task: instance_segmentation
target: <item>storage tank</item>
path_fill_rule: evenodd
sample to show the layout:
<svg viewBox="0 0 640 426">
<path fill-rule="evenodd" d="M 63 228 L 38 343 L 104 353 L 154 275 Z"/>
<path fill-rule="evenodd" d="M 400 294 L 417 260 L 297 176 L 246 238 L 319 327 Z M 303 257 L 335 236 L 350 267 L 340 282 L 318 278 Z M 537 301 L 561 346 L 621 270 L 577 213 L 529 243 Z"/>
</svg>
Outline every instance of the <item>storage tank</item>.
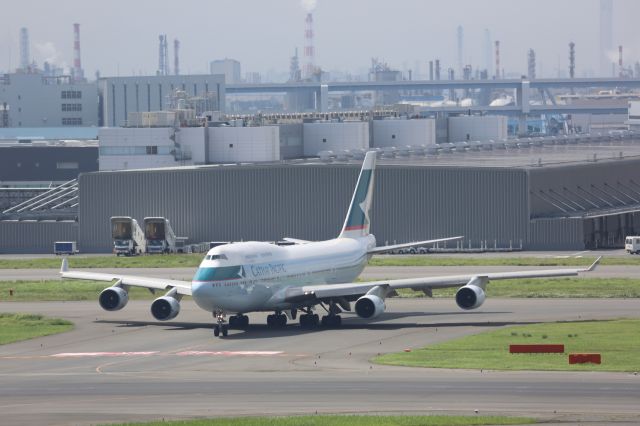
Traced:
<svg viewBox="0 0 640 426">
<path fill-rule="evenodd" d="M 347 121 L 343 122 L 323 121 L 321 122 L 303 123 L 303 134 L 304 156 L 318 156 L 319 152 L 328 150 L 336 152 L 346 150 L 369 149 L 369 123 L 360 121 Z"/>
<path fill-rule="evenodd" d="M 461 116 L 449 117 L 448 122 L 449 142 L 477 141 L 498 140 L 506 139 L 508 137 L 507 128 L 507 116 L 466 116 Z"/>
<path fill-rule="evenodd" d="M 373 147 L 432 145 L 436 143 L 435 119 L 383 119 L 383 120 L 373 120 Z"/>
</svg>

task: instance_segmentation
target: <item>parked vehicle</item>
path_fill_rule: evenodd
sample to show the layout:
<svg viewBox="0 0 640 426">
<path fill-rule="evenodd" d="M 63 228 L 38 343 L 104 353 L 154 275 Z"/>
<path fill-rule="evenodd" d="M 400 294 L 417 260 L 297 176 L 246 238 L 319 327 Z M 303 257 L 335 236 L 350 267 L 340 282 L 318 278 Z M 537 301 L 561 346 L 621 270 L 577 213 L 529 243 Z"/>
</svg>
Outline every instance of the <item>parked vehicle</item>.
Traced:
<svg viewBox="0 0 640 426">
<path fill-rule="evenodd" d="M 628 253 L 632 254 L 636 254 L 640 253 L 640 236 L 627 236 L 625 240 L 625 249 Z"/>
<path fill-rule="evenodd" d="M 77 246 L 75 241 L 64 242 L 60 241 L 58 242 L 54 242 L 54 253 L 57 255 L 73 255 L 78 253 Z"/>
</svg>

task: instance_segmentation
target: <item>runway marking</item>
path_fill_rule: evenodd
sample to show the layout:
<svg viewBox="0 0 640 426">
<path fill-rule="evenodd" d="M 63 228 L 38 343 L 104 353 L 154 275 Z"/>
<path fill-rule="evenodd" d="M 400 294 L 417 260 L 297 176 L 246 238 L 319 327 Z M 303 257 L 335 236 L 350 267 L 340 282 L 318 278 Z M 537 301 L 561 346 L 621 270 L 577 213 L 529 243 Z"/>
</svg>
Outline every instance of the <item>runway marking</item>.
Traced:
<svg viewBox="0 0 640 426">
<path fill-rule="evenodd" d="M 112 357 L 135 356 L 146 356 L 158 354 L 158 351 L 149 351 L 145 352 L 92 352 L 70 353 L 63 353 L 53 354 L 49 357 L 60 358 L 69 358 L 92 357 Z"/>
<path fill-rule="evenodd" d="M 282 355 L 285 353 L 281 351 L 185 351 L 174 354 L 180 356 L 271 356 Z"/>
</svg>

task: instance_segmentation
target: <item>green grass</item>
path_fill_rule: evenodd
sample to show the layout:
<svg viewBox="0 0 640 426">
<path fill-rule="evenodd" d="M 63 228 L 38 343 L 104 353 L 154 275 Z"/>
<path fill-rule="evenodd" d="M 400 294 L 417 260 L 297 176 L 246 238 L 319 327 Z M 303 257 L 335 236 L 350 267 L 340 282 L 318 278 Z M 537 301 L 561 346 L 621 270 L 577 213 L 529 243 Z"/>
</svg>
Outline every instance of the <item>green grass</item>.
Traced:
<svg viewBox="0 0 640 426">
<path fill-rule="evenodd" d="M 487 288 L 487 297 L 540 298 L 640 298 L 640 280 L 628 279 L 584 278 L 558 278 L 554 279 L 536 279 L 492 281 Z M 7 301 L 72 301 L 97 300 L 99 293 L 105 288 L 109 286 L 108 282 L 73 280 L 51 280 L 49 281 L 0 281 L 0 302 Z M 155 296 L 145 289 L 132 287 L 129 293 L 131 300 L 151 300 L 159 296 L 158 291 Z M 452 298 L 458 288 L 434 290 L 433 294 L 435 298 Z M 424 297 L 423 292 L 416 292 L 409 289 L 398 290 L 399 297 Z M 13 289 L 13 295 L 9 294 Z"/>
<path fill-rule="evenodd" d="M 21 302 L 32 301 L 79 301 L 88 300 L 97 301 L 100 292 L 109 286 L 108 282 L 73 280 L 53 280 L 51 281 L 0 281 L 0 302 L 13 301 Z M 160 296 L 161 294 L 157 292 L 155 296 L 145 289 L 141 288 L 131 288 L 129 292 L 130 299 L 141 299 L 150 300 Z M 13 290 L 13 295 L 10 295 L 10 290 Z"/>
<path fill-rule="evenodd" d="M 536 421 L 530 418 L 495 416 L 444 416 L 440 415 L 428 416 L 339 415 L 316 415 L 310 416 L 262 417 L 250 417 L 224 418 L 170 421 L 160 421 L 140 423 L 126 423 L 119 426 L 223 426 L 351 426 L 441 426 L 449 425 L 453 426 L 476 425 L 504 425 L 531 424 Z"/>
<path fill-rule="evenodd" d="M 621 278 L 539 278 L 537 279 L 502 280 L 491 281 L 487 287 L 486 293 L 488 297 L 538 298 L 640 298 L 640 280 Z M 432 295 L 436 298 L 443 297 L 452 297 L 459 288 L 434 290 Z M 402 288 L 398 293 L 400 297 L 424 297 L 424 293 Z"/>
<path fill-rule="evenodd" d="M 469 255 L 469 257 L 449 257 L 437 255 L 429 255 L 419 256 L 374 256 L 370 262 L 370 266 L 588 266 L 596 259 L 592 257 L 577 258 L 519 257 L 486 257 Z M 154 268 L 197 267 L 205 254 L 171 254 L 169 255 L 153 255 L 126 257 L 119 257 L 112 255 L 85 257 L 81 256 L 69 256 L 69 265 L 74 268 Z M 61 257 L 54 258 L 18 259 L 0 259 L 0 269 L 58 269 L 61 264 Z M 633 265 L 640 266 L 640 256 L 629 256 L 605 256 L 602 261 L 602 265 L 621 266 Z"/>
<path fill-rule="evenodd" d="M 420 256 L 414 255 L 412 256 L 393 256 L 373 257 L 369 263 L 372 266 L 589 266 L 595 261 L 596 257 L 583 257 L 579 258 L 573 257 L 561 258 L 539 257 L 515 257 L 511 256 L 499 257 L 488 257 L 469 255 L 469 257 L 448 257 L 436 255 L 428 255 Z M 600 265 L 619 266 L 640 266 L 640 256 L 617 256 L 603 257 Z"/>
<path fill-rule="evenodd" d="M 71 256 L 68 258 L 70 267 L 75 268 L 162 268 L 185 267 L 198 267 L 205 254 L 199 253 L 197 254 L 180 254 L 158 255 L 134 256 L 129 257 L 112 255 L 85 257 L 81 256 Z M 62 257 L 56 257 L 54 258 L 16 259 L 0 259 L 0 269 L 59 269 L 61 265 Z"/>
<path fill-rule="evenodd" d="M 503 328 L 450 341 L 407 352 L 388 354 L 374 358 L 373 362 L 390 365 L 420 367 L 480 369 L 501 370 L 556 370 L 579 371 L 614 371 L 625 372 L 640 371 L 640 320 L 613 320 L 608 321 L 570 322 L 548 323 Z M 539 344 L 565 344 L 565 354 L 509 354 L 509 344 Z M 586 364 L 568 365 L 568 353 L 602 353 L 602 365 Z"/>
<path fill-rule="evenodd" d="M 24 314 L 14 313 L 0 313 L 0 345 L 33 338 L 64 332 L 73 328 L 73 324 L 65 320 L 53 318 L 46 318 L 41 315 Z"/>
</svg>

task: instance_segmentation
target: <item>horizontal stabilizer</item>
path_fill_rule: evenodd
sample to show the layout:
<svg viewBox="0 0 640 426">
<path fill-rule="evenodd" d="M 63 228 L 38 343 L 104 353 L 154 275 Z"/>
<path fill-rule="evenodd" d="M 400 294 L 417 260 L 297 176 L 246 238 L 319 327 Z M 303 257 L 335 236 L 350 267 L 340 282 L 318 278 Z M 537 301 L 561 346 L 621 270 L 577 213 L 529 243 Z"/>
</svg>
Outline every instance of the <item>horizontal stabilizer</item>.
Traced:
<svg viewBox="0 0 640 426">
<path fill-rule="evenodd" d="M 388 252 L 404 248 L 411 247 L 421 246 L 443 242 L 450 241 L 459 240 L 465 238 L 462 236 L 458 236 L 456 237 L 452 237 L 437 239 L 421 241 L 409 243 L 397 244 L 393 245 L 376 247 L 372 249 L 368 250 L 368 254 L 379 254 Z"/>
</svg>

